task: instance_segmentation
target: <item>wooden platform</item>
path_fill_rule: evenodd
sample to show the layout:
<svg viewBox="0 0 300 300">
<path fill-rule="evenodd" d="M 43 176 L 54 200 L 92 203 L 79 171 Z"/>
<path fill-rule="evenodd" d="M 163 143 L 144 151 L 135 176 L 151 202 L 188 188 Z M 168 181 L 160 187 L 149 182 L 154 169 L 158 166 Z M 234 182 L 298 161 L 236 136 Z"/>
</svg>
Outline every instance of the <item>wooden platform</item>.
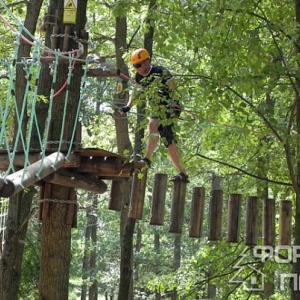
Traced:
<svg viewBox="0 0 300 300">
<path fill-rule="evenodd" d="M 103 149 L 89 148 L 86 149 L 80 149 L 74 150 L 70 156 L 68 156 L 63 165 L 62 168 L 72 172 L 83 174 L 88 174 L 99 177 L 100 179 L 113 180 L 126 180 L 131 176 L 132 170 L 139 169 L 145 165 L 139 162 L 129 162 L 127 158 L 118 154 Z M 7 156 L 12 154 L 6 150 L 0 149 L 0 170 L 6 171 L 10 165 L 10 161 Z M 25 156 L 23 152 L 16 152 L 13 162 L 13 166 L 17 169 L 21 169 L 24 168 Z M 38 161 L 42 158 L 39 150 L 31 150 L 29 154 L 28 161 L 32 164 Z M 47 152 L 46 155 L 49 155 L 54 152 Z"/>
<path fill-rule="evenodd" d="M 27 187 L 33 185 L 42 185 L 45 183 L 51 183 L 85 190 L 97 193 L 103 193 L 107 190 L 107 186 L 103 180 L 110 180 L 115 181 L 128 180 L 137 169 L 141 169 L 145 164 L 141 162 L 130 162 L 126 157 L 101 149 L 75 149 L 69 157 L 64 151 L 44 153 L 47 155 L 42 157 L 38 150 L 34 150 L 30 151 L 29 155 L 21 152 L 15 153 L 12 164 L 11 162 L 12 153 L 5 150 L 0 150 L 0 170 L 6 171 L 13 166 L 15 171 L 4 178 L 0 176 L 0 197 L 9 197 Z"/>
</svg>

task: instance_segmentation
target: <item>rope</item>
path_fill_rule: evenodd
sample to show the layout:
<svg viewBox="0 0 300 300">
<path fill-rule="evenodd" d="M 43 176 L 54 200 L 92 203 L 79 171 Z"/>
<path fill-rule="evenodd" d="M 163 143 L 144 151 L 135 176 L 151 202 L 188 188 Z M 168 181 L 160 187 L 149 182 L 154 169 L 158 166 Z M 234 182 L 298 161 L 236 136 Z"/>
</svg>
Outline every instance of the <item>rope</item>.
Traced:
<svg viewBox="0 0 300 300">
<path fill-rule="evenodd" d="M 5 12 L 9 17 L 17 26 L 13 25 L 2 13 L 0 16 L 0 22 L 4 24 L 15 36 L 16 42 L 13 57 L 13 63 L 7 62 L 6 66 L 8 69 L 7 95 L 5 103 L 0 102 L 0 114 L 1 118 L 0 133 L 0 149 L 4 146 L 7 152 L 9 161 L 9 165 L 4 175 L 4 179 L 9 174 L 15 172 L 14 161 L 18 151 L 23 151 L 25 160 L 24 163 L 24 171 L 22 178 L 23 180 L 26 169 L 30 164 L 29 155 L 32 148 L 32 131 L 36 130 L 38 142 L 41 156 L 41 163 L 40 168 L 36 175 L 39 176 L 46 154 L 47 146 L 53 142 L 49 140 L 51 125 L 51 121 L 55 112 L 53 111 L 55 98 L 64 93 L 64 99 L 63 116 L 59 140 L 54 143 L 57 144 L 57 151 L 60 152 L 63 145 L 68 145 L 66 159 L 70 156 L 76 135 L 76 130 L 80 112 L 81 104 L 83 100 L 82 93 L 78 102 L 74 124 L 71 135 L 71 141 L 65 141 L 63 134 L 66 123 L 66 116 L 68 116 L 69 98 L 70 95 L 68 87 L 72 81 L 73 72 L 76 62 L 83 62 L 85 66 L 91 61 L 78 58 L 83 54 L 84 49 L 83 45 L 76 36 L 74 39 L 78 45 L 78 49 L 66 52 L 50 49 L 43 45 L 41 40 L 34 37 L 13 14 L 1 0 L 0 4 Z M 52 69 L 52 83 L 50 91 L 47 116 L 44 131 L 41 132 L 36 108 L 38 101 L 38 82 L 41 70 L 41 59 L 44 53 L 50 54 L 53 58 Z M 16 99 L 15 90 L 15 86 L 16 66 L 23 68 L 27 81 L 24 90 L 23 100 Z M 58 90 L 54 91 L 59 74 L 58 72 L 59 60 L 63 58 L 69 62 L 67 78 L 63 84 Z M 21 40 L 33 47 L 32 57 L 21 61 L 17 61 L 17 55 L 19 46 Z M 15 137 L 13 137 L 12 126 L 7 125 L 13 122 L 12 113 L 12 108 L 15 119 L 16 129 Z M 24 118 L 29 116 L 28 120 L 24 124 Z M 86 76 L 87 69 L 85 69 L 84 76 Z M 23 128 L 26 123 L 26 129 Z"/>
</svg>

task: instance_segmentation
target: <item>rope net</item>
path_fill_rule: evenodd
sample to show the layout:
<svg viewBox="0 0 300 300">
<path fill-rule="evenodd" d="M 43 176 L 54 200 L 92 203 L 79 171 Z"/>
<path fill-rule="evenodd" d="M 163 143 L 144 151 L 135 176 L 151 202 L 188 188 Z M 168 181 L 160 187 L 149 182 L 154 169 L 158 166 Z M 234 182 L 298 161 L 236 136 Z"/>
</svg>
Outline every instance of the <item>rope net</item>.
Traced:
<svg viewBox="0 0 300 300">
<path fill-rule="evenodd" d="M 8 208 L 8 198 L 12 195 L 3 195 L 2 191 L 5 184 L 12 180 L 15 188 L 13 193 L 20 191 L 32 183 L 29 179 L 29 171 L 34 174 L 34 183 L 47 175 L 44 169 L 45 163 L 52 172 L 61 166 L 70 156 L 74 147 L 78 120 L 83 97 L 81 92 L 77 103 L 76 114 L 70 140 L 66 141 L 63 136 L 64 128 L 70 107 L 70 98 L 68 86 L 71 81 L 75 63 L 80 62 L 83 66 L 83 74 L 81 82 L 81 89 L 85 87 L 88 59 L 83 60 L 78 58 L 84 53 L 82 41 L 74 39 L 78 47 L 74 50 L 65 53 L 45 47 L 43 38 L 33 36 L 23 25 L 9 9 L 2 0 L 0 0 L 2 11 L 0 15 L 0 32 L 10 33 L 13 40 L 9 44 L 14 46 L 7 53 L 0 53 L 0 91 L 2 95 L 0 102 L 0 153 L 2 161 L 0 175 L 0 256 L 3 249 Z M 46 97 L 38 95 L 38 84 L 43 64 L 41 60 L 44 55 L 51 56 L 51 61 L 49 65 L 52 81 L 50 95 Z M 53 116 L 58 113 L 53 108 L 58 94 L 63 100 L 63 111 L 58 112 L 64 117 L 62 117 L 60 138 L 54 142 L 49 139 L 53 122 Z M 18 67 L 24 70 L 26 84 L 22 88 L 24 98 L 16 97 L 16 75 Z M 64 59 L 68 66 L 68 73 L 62 86 L 54 91 L 59 75 L 59 59 Z M 29 58 L 18 59 L 18 52 L 21 41 L 27 43 L 31 46 L 31 54 Z M 38 113 L 39 105 L 43 102 L 49 110 L 45 114 Z M 34 152 L 39 156 L 38 161 L 32 164 L 29 156 Z M 23 164 L 21 171 L 15 163 L 21 153 Z M 49 144 L 57 150 L 49 156 Z M 36 138 L 32 139 L 33 131 Z"/>
</svg>

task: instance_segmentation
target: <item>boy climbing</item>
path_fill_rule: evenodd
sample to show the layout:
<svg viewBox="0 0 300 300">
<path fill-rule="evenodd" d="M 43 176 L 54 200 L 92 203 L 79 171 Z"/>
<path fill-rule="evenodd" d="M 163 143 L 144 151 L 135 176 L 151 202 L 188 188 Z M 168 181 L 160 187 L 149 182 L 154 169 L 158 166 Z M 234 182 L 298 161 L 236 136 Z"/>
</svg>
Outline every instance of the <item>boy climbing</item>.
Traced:
<svg viewBox="0 0 300 300">
<path fill-rule="evenodd" d="M 125 113 L 129 112 L 135 99 L 140 98 L 147 100 L 151 110 L 151 115 L 148 126 L 148 136 L 146 153 L 142 160 L 149 168 L 151 164 L 150 160 L 159 142 L 159 136 L 163 139 L 172 161 L 179 173 L 170 179 L 173 181 L 189 182 L 188 176 L 180 162 L 180 157 L 178 152 L 176 136 L 174 130 L 174 124 L 172 118 L 171 106 L 172 102 L 172 95 L 176 88 L 170 72 L 165 68 L 161 66 L 152 65 L 150 61 L 150 56 L 147 50 L 143 48 L 141 48 L 134 51 L 131 56 L 131 63 L 136 71 L 135 80 L 139 86 L 132 94 L 126 106 L 120 108 L 120 113 Z"/>
</svg>

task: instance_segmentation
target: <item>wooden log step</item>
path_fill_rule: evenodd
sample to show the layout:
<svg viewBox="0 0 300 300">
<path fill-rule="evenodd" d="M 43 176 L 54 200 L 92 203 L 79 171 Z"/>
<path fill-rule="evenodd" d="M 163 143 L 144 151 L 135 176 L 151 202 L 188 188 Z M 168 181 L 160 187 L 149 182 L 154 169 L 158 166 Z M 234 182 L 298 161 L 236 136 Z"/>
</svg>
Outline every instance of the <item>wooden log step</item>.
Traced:
<svg viewBox="0 0 300 300">
<path fill-rule="evenodd" d="M 152 192 L 151 207 L 151 211 L 150 224 L 153 225 L 163 225 L 164 217 L 165 200 L 166 196 L 167 186 L 167 175 L 165 174 L 158 173 L 154 175 L 154 183 Z"/>
<path fill-rule="evenodd" d="M 288 200 L 282 200 L 280 202 L 279 231 L 279 244 L 282 245 L 291 245 L 292 229 L 292 201 Z"/>
<path fill-rule="evenodd" d="M 228 206 L 228 212 L 227 233 L 227 241 L 233 243 L 237 243 L 239 240 L 240 228 L 240 224 L 241 204 L 242 196 L 239 194 L 231 194 L 229 199 Z"/>
<path fill-rule="evenodd" d="M 122 199 L 123 193 L 122 188 L 124 184 L 122 181 L 118 181 L 114 180 L 112 182 L 110 193 L 110 198 L 109 202 L 108 207 L 110 210 L 119 211 L 121 211 L 122 205 Z"/>
<path fill-rule="evenodd" d="M 172 200 L 171 211 L 170 221 L 169 232 L 172 233 L 182 233 L 182 229 L 184 217 L 184 210 L 186 193 L 186 189 L 187 183 L 183 182 L 176 182 L 175 180 L 174 184 Z"/>
<path fill-rule="evenodd" d="M 128 215 L 129 218 L 138 219 L 142 219 L 144 202 L 145 193 L 147 177 L 147 168 L 143 168 L 140 172 L 135 172 L 133 177 L 131 195 L 129 208 Z"/>
<path fill-rule="evenodd" d="M 247 198 L 246 209 L 245 232 L 244 239 L 244 244 L 249 246 L 253 246 L 257 245 L 258 231 L 258 220 L 259 216 L 258 213 L 259 209 L 258 205 L 259 201 L 258 202 L 258 197 L 254 196 L 251 196 Z"/>
<path fill-rule="evenodd" d="M 212 190 L 212 193 L 210 201 L 209 210 L 209 225 L 208 236 L 208 240 L 212 241 L 216 241 L 221 240 L 222 230 L 222 220 L 223 198 L 223 191 L 221 190 Z"/>
<path fill-rule="evenodd" d="M 275 200 L 273 199 L 264 199 L 263 216 L 263 245 L 274 246 L 275 246 Z"/>
<path fill-rule="evenodd" d="M 189 237 L 201 237 L 202 232 L 203 220 L 204 216 L 205 198 L 205 188 L 203 187 L 193 187 L 192 198 L 190 223 Z"/>
</svg>

